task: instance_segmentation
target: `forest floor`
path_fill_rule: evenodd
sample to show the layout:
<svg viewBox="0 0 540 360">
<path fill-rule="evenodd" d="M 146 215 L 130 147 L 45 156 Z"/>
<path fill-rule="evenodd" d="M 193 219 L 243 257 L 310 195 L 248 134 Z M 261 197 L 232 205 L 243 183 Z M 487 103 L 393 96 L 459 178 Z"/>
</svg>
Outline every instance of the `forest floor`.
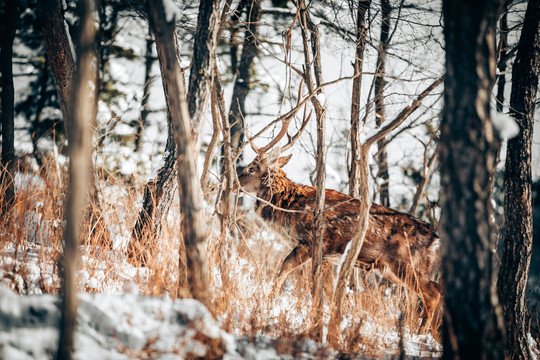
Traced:
<svg viewBox="0 0 540 360">
<path fill-rule="evenodd" d="M 356 272 L 346 297 L 340 345 L 335 349 L 309 339 L 312 328 L 309 277 L 304 268 L 290 275 L 282 293 L 275 298 L 270 294 L 278 266 L 290 248 L 287 242 L 268 228 L 251 210 L 237 211 L 237 230 L 223 235 L 213 206 L 207 204 L 205 209 L 209 233 L 208 249 L 213 315 L 196 300 L 176 298 L 178 278 L 180 220 L 177 204 L 173 204 L 158 238 L 147 239 L 145 247 L 150 256 L 144 266 L 135 266 L 126 259 L 126 249 L 140 204 L 142 184 L 133 187 L 108 179 L 101 188 L 102 228 L 87 221 L 80 251 L 81 258 L 78 282 L 80 300 L 75 348 L 75 359 L 125 359 L 226 358 L 266 359 L 315 358 L 431 358 L 440 356 L 439 334 L 419 334 L 419 297 L 401 287 L 389 283 L 375 273 Z M 57 345 L 60 311 L 60 274 L 58 265 L 62 249 L 62 181 L 49 172 L 50 177 L 37 178 L 30 175 L 19 175 L 18 201 L 10 220 L 0 223 L 0 359 L 52 359 Z M 325 304 L 323 319 L 327 324 L 329 309 Z M 540 340 L 531 335 L 531 344 Z"/>
</svg>

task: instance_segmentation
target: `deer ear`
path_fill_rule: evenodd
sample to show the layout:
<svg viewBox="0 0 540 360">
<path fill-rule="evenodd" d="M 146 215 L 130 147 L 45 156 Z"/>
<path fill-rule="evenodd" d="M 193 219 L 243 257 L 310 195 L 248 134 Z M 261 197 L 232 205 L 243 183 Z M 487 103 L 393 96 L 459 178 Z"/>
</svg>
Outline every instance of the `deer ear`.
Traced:
<svg viewBox="0 0 540 360">
<path fill-rule="evenodd" d="M 279 167 L 282 167 L 287 164 L 292 157 L 292 154 L 289 155 L 281 157 L 277 160 L 277 163 Z"/>
<path fill-rule="evenodd" d="M 272 149 L 268 155 L 268 162 L 269 164 L 273 164 L 277 161 L 279 160 L 279 156 L 281 152 L 280 148 L 278 147 L 277 147 L 272 148 Z"/>
</svg>

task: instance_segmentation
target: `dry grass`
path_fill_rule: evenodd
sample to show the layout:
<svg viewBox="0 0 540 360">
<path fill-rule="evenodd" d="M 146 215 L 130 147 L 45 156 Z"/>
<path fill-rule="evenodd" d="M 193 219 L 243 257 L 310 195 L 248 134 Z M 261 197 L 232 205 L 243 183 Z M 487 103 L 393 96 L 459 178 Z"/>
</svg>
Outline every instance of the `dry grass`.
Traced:
<svg viewBox="0 0 540 360">
<path fill-rule="evenodd" d="M 312 329 L 309 266 L 298 269 L 291 274 L 282 293 L 274 298 L 271 293 L 274 278 L 280 263 L 290 249 L 284 241 L 270 231 L 264 223 L 247 211 L 238 216 L 238 227 L 221 237 L 219 219 L 212 215 L 213 205 L 209 203 L 207 212 L 209 229 L 208 251 L 214 312 L 220 319 L 225 330 L 240 335 L 265 334 L 276 338 L 293 340 L 308 337 Z M 126 262 L 125 250 L 139 210 L 144 183 L 142 179 L 133 178 L 128 181 L 114 174 L 104 172 L 98 180 L 99 204 L 93 201 L 88 210 L 81 242 L 81 270 L 79 280 L 80 291 L 93 292 L 122 292 L 135 290 L 142 294 L 175 296 L 178 284 L 180 217 L 177 203 L 173 203 L 160 235 L 147 240 L 151 247 L 144 249 L 153 254 L 144 268 L 134 268 Z M 65 174 L 57 172 L 57 164 L 51 160 L 38 172 L 20 168 L 19 178 L 23 179 L 18 187 L 16 205 L 10 216 L 0 219 L 0 280 L 19 293 L 58 293 L 60 289 L 60 270 L 58 266 L 62 251 L 62 223 L 66 181 Z M 344 312 L 346 319 L 339 350 L 346 353 L 360 352 L 374 356 L 399 352 L 399 333 L 410 337 L 417 332 L 419 323 L 419 302 L 417 296 L 401 287 L 392 285 L 373 274 L 357 271 L 346 298 Z M 327 323 L 330 311 L 325 304 L 323 319 Z"/>
</svg>

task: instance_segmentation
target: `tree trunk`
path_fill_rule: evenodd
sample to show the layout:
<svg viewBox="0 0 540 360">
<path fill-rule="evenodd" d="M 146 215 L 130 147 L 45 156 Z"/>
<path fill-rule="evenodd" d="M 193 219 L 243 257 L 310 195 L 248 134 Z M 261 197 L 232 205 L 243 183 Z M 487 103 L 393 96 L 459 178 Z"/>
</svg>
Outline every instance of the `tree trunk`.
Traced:
<svg viewBox="0 0 540 360">
<path fill-rule="evenodd" d="M 151 70 L 154 62 L 154 58 L 152 52 L 153 44 L 154 42 L 151 34 L 151 30 L 148 28 L 148 33 L 146 41 L 145 64 L 145 74 L 143 90 L 143 96 L 141 101 L 141 105 L 140 118 L 137 124 L 134 143 L 135 147 L 135 151 L 140 151 L 141 149 L 143 131 L 147 123 L 147 118 L 149 113 L 148 104 L 150 94 L 150 90 L 152 82 Z"/>
<path fill-rule="evenodd" d="M 315 339 L 321 340 L 323 328 L 322 263 L 322 257 L 325 223 L 325 191 L 326 169 L 326 102 L 323 91 L 320 91 L 321 97 L 315 96 L 310 99 L 315 110 L 317 121 L 316 185 L 316 201 L 313 220 L 313 243 L 311 256 L 312 262 L 312 275 L 313 314 L 314 324 L 312 332 Z M 300 4 L 300 22 L 303 42 L 305 71 L 304 77 L 309 93 L 313 92 L 315 88 L 323 84 L 320 39 L 318 28 L 311 20 L 308 10 L 303 0 Z M 310 51 L 314 56 L 311 60 Z M 315 86 L 312 80 L 315 79 Z"/>
<path fill-rule="evenodd" d="M 75 141 L 70 138 L 72 132 L 70 128 L 74 117 L 74 79 L 81 74 L 76 74 L 74 51 L 71 42 L 71 36 L 68 32 L 64 19 L 62 4 L 61 0 L 44 0 L 38 2 L 39 17 L 40 17 L 49 66 L 54 80 L 62 113 L 63 121 L 68 141 L 68 147 Z M 91 225 L 87 230 L 97 234 L 96 229 L 103 229 L 99 234 L 102 238 L 92 240 L 97 243 L 111 247 L 110 235 L 104 222 L 103 211 L 101 207 L 98 192 L 96 187 L 94 169 L 91 156 L 88 170 L 89 178 L 88 186 L 90 190 L 92 206 L 88 207 L 88 215 Z M 98 84 L 99 73 L 92 74 L 97 76 L 91 80 L 95 85 L 92 97 L 94 102 L 93 111 L 97 111 Z M 95 113 L 90 116 L 92 123 L 95 127 Z M 91 51 L 95 57 L 94 61 L 99 62 L 96 52 Z"/>
<path fill-rule="evenodd" d="M 340 325 L 342 318 L 342 312 L 343 302 L 347 287 L 354 269 L 354 266 L 362 248 L 369 221 L 369 211 L 371 204 L 369 190 L 369 165 L 368 158 L 371 144 L 361 146 L 358 159 L 352 159 L 358 162 L 358 166 L 360 177 L 360 205 L 358 211 L 358 226 L 354 236 L 350 241 L 342 257 L 342 262 L 338 271 L 338 277 L 331 307 L 331 311 L 328 329 L 328 343 L 337 348 L 340 338 Z"/>
<path fill-rule="evenodd" d="M 73 107 L 69 112 L 74 115 L 69 127 L 70 132 L 68 136 L 71 141 L 69 148 L 69 186 L 65 214 L 63 269 L 64 280 L 63 289 L 62 316 L 58 351 L 55 359 L 70 359 L 73 351 L 77 306 L 77 296 L 76 275 L 78 270 L 79 256 L 78 250 L 81 233 L 82 217 L 88 200 L 91 156 L 92 150 L 92 142 L 91 125 L 96 113 L 94 97 L 96 94 L 88 84 L 96 81 L 97 74 L 92 65 L 96 55 L 94 51 L 95 45 L 96 24 L 91 15 L 92 9 L 90 0 L 79 2 L 80 36 L 78 44 L 79 53 L 76 72 L 73 87 L 74 92 L 71 98 Z"/>
<path fill-rule="evenodd" d="M 220 237 L 217 245 L 218 259 L 217 263 L 221 264 L 220 272 L 222 284 L 225 286 L 231 282 L 229 275 L 230 271 L 226 259 L 230 257 L 231 250 L 234 244 L 227 240 L 227 235 L 231 229 L 233 220 L 232 211 L 232 191 L 235 177 L 234 158 L 231 145 L 231 128 L 226 112 L 225 103 L 223 97 L 223 92 L 217 66 L 214 66 L 213 108 L 216 113 L 217 121 L 221 120 L 221 125 L 217 124 L 216 128 L 221 130 L 223 141 L 222 147 L 223 151 L 222 168 L 220 183 L 221 194 L 216 206 L 220 216 Z M 223 299 L 224 303 L 228 303 L 230 299 L 231 294 L 228 292 Z"/>
<path fill-rule="evenodd" d="M 1 28 L 0 51 L 0 69 L 2 77 L 1 111 L 2 125 L 2 148 L 0 166 L 0 188 L 2 192 L 0 199 L 1 208 L 0 213 L 3 217 L 10 211 L 14 203 L 15 197 L 14 179 L 15 171 L 14 127 L 14 94 L 12 62 L 13 54 L 13 45 L 18 17 L 18 1 L 12 0 L 2 2 L 2 8 L 3 12 Z"/>
<path fill-rule="evenodd" d="M 257 55 L 257 39 L 260 16 L 260 0 L 253 0 L 247 7 L 247 12 L 248 16 L 247 23 L 247 28 L 245 32 L 242 52 L 236 75 L 237 75 L 234 86 L 229 115 L 229 122 L 231 125 L 231 143 L 233 151 L 236 154 L 242 142 L 245 128 L 244 122 L 245 110 L 245 103 L 251 84 L 251 73 L 255 56 Z"/>
<path fill-rule="evenodd" d="M 440 224 L 442 251 L 442 266 L 445 289 L 445 314 L 443 324 L 443 359 L 503 359 L 502 343 L 503 337 L 501 312 L 496 291 L 494 265 L 491 244 L 491 205 L 489 195 L 489 176 L 494 170 L 494 160 L 499 142 L 490 118 L 490 98 L 495 79 L 495 28 L 500 5 L 499 0 L 488 0 L 481 2 L 445 0 L 443 6 L 447 74 L 445 81 L 444 106 L 439 147 L 439 155 L 441 167 L 441 186 L 440 201 L 442 209 Z"/>
<path fill-rule="evenodd" d="M 174 136 L 178 151 L 177 164 L 177 174 L 181 200 L 181 208 L 184 218 L 182 229 L 182 237 L 185 241 L 187 266 L 187 277 L 192 296 L 207 306 L 211 305 L 208 293 L 207 265 L 206 260 L 206 233 L 203 215 L 201 191 L 196 171 L 195 159 L 193 155 L 194 147 L 192 140 L 192 128 L 184 84 L 177 60 L 175 46 L 171 41 L 174 37 L 176 17 L 172 16 L 172 21 L 167 22 L 162 1 L 149 1 L 148 6 L 150 21 L 161 62 L 167 87 L 171 96 L 167 97 L 170 110 Z"/>
<path fill-rule="evenodd" d="M 359 197 L 361 184 L 360 179 L 360 169 L 356 160 L 359 158 L 359 151 L 361 146 L 360 135 L 361 131 L 360 122 L 360 101 L 362 78 L 361 74 L 362 70 L 367 30 L 365 22 L 366 14 L 371 4 L 371 0 L 363 0 L 358 3 L 356 27 L 356 55 L 354 65 L 354 74 L 352 95 L 351 108 L 351 157 L 349 175 L 349 195 L 355 197 Z"/>
<path fill-rule="evenodd" d="M 508 141 L 507 148 L 504 185 L 505 193 L 505 209 L 504 248 L 498 284 L 498 291 L 503 310 L 506 333 L 505 353 L 508 359 L 533 359 L 534 356 L 528 346 L 527 336 L 528 328 L 526 317 L 525 294 L 533 243 L 533 222 L 531 188 L 532 181 L 531 168 L 531 154 L 536 96 L 540 71 L 540 0 L 530 0 L 528 4 L 515 61 L 512 70 L 512 88 L 510 102 L 510 113 L 520 127 L 520 135 Z"/>
<path fill-rule="evenodd" d="M 417 186 L 415 194 L 414 194 L 412 203 L 410 208 L 408 212 L 412 215 L 415 216 L 417 210 L 423 195 L 424 195 L 425 189 L 428 183 L 432 173 L 434 164 L 437 160 L 438 155 L 436 151 L 427 161 L 427 155 L 428 149 L 426 145 L 424 156 L 424 160 L 421 179 Z"/>
<path fill-rule="evenodd" d="M 177 189 L 176 174 L 176 169 L 177 149 L 173 133 L 172 124 L 172 117 L 169 98 L 174 95 L 170 93 L 168 85 L 165 78 L 166 70 L 163 66 L 162 56 L 164 55 L 157 48 L 161 77 L 166 101 L 167 115 L 167 126 L 168 132 L 164 158 L 164 163 L 162 167 L 158 172 L 155 179 L 151 179 L 145 186 L 142 206 L 132 232 L 131 240 L 126 251 L 127 259 L 133 266 L 146 266 L 150 260 L 154 257 L 156 245 L 154 240 L 158 238 L 161 234 L 162 222 L 167 213 L 172 202 Z M 174 32 L 170 40 L 172 46 L 176 47 L 177 57 L 179 53 L 176 33 Z M 184 287 L 185 283 L 180 277 L 180 287 Z M 177 58 L 178 71 L 180 71 L 178 63 L 180 63 Z"/>
<path fill-rule="evenodd" d="M 45 0 L 38 1 L 39 17 L 41 20 L 42 30 L 49 64 L 56 87 L 63 117 L 65 129 L 68 139 L 68 144 L 70 144 L 69 134 L 71 133 L 70 128 L 73 117 L 73 80 L 75 77 L 75 69 L 74 50 L 70 43 L 70 34 L 66 31 L 67 27 L 64 21 L 62 4 L 62 0 Z"/>
<path fill-rule="evenodd" d="M 195 132 L 195 139 L 197 139 L 202 121 L 203 116 L 205 116 L 211 93 L 210 89 L 213 84 L 214 68 L 214 62 L 216 61 L 217 35 L 220 21 L 219 0 L 214 0 L 210 1 L 200 1 L 197 26 L 195 37 L 194 50 L 189 81 L 188 103 L 192 126 Z"/>
<path fill-rule="evenodd" d="M 512 1 L 513 0 L 505 0 L 505 6 L 501 17 L 499 21 L 499 30 L 498 61 L 497 68 L 499 73 L 497 76 L 497 92 L 495 97 L 496 105 L 496 111 L 502 114 L 504 111 L 504 104 L 506 80 L 507 56 L 508 58 L 507 47 L 507 36 L 509 31 L 508 26 L 507 14 Z M 501 144 L 500 143 L 495 157 L 494 172 L 490 174 L 489 187 L 489 198 L 491 199 L 493 195 L 495 179 L 496 177 L 496 169 L 500 159 Z M 495 234 L 493 237 L 494 242 L 493 246 L 497 246 L 497 240 Z"/>
<path fill-rule="evenodd" d="M 238 46 L 239 26 L 239 21 L 241 17 L 243 9 L 247 6 L 247 0 L 240 0 L 236 8 L 232 13 L 230 19 L 230 46 L 231 70 L 233 75 L 237 74 L 238 68 Z"/>
<path fill-rule="evenodd" d="M 386 57 L 389 37 L 390 21 L 391 5 L 389 0 L 381 0 L 381 14 L 382 18 L 381 27 L 380 40 L 378 50 L 377 66 L 376 70 L 375 87 L 375 112 L 376 126 L 380 127 L 385 121 L 384 89 L 386 85 L 385 74 Z M 389 177 L 387 156 L 386 147 L 386 143 L 384 138 L 377 142 L 378 152 L 378 156 L 377 160 L 378 168 L 377 178 L 381 179 L 379 196 L 381 205 L 386 206 L 390 206 L 389 186 Z"/>
<path fill-rule="evenodd" d="M 39 85 L 39 92 L 36 105 L 36 109 L 33 120 L 32 119 L 30 130 L 30 134 L 32 141 L 32 154 L 38 165 L 40 169 L 43 164 L 43 157 L 39 150 L 38 145 L 39 140 L 42 135 L 42 131 L 40 131 L 40 125 L 42 112 L 45 106 L 47 88 L 48 78 L 49 80 L 48 62 L 46 58 L 39 77 L 38 83 Z"/>
</svg>

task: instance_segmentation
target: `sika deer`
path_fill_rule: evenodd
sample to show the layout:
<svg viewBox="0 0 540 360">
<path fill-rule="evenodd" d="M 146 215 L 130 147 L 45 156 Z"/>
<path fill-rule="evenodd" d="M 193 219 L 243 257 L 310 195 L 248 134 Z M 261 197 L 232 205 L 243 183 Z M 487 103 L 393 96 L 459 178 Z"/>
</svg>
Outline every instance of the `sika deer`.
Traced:
<svg viewBox="0 0 540 360">
<path fill-rule="evenodd" d="M 437 258 L 439 239 L 431 225 L 412 216 L 377 204 L 371 204 L 369 225 L 361 251 L 357 261 L 358 265 L 377 269 L 385 277 L 394 283 L 402 284 L 419 294 L 424 305 L 422 331 L 430 324 L 436 330 L 432 320 L 440 297 L 440 285 L 429 278 Z M 274 147 L 285 134 L 288 123 L 284 122 L 281 132 L 271 143 L 261 149 L 257 148 L 247 136 L 257 156 L 243 171 L 238 178 L 240 186 L 247 192 L 256 194 L 256 212 L 279 232 L 289 234 L 297 244 L 282 263 L 274 289 L 280 290 L 290 272 L 310 259 L 313 234 L 313 214 L 316 192 L 314 187 L 296 184 L 287 178 L 282 168 L 292 156 L 279 157 L 280 153 L 291 146 L 305 126 L 294 136 L 284 148 Z M 359 200 L 333 190 L 326 190 L 325 209 L 326 220 L 324 233 L 323 256 L 327 262 L 340 256 L 355 233 L 359 217 Z"/>
</svg>

